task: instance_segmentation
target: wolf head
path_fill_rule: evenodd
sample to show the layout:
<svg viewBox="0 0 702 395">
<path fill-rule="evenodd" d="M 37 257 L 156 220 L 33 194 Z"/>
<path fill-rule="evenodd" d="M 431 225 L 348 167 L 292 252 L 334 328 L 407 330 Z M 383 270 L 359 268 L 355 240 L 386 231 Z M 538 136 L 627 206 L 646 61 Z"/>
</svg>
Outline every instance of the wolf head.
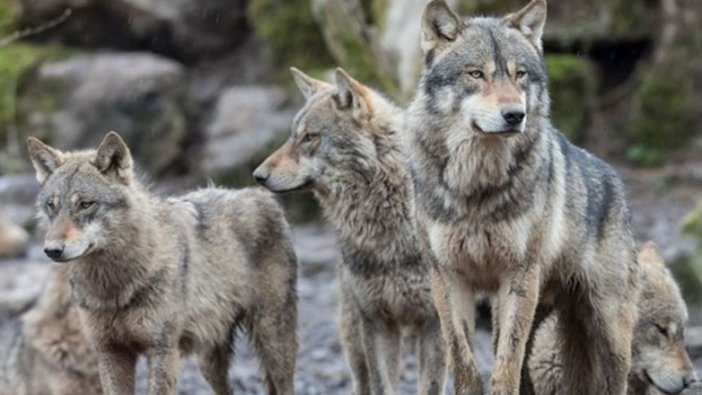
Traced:
<svg viewBox="0 0 702 395">
<path fill-rule="evenodd" d="M 632 373 L 643 385 L 652 385 L 663 393 L 670 394 L 680 393 L 691 383 L 697 381 L 697 376 L 684 347 L 683 331 L 687 320 L 687 311 L 679 289 L 665 265 L 664 261 L 654 243 L 650 242 L 642 246 L 638 259 L 644 274 L 643 289 L 639 305 L 639 319 L 634 335 L 632 346 Z"/>
<path fill-rule="evenodd" d="M 433 0 L 425 9 L 422 22 L 421 46 L 425 56 L 425 69 L 418 93 L 424 112 L 441 121 L 447 134 L 445 138 L 457 143 L 465 139 L 488 137 L 506 137 L 524 133 L 531 120 L 545 115 L 548 109 L 547 80 L 543 63 L 541 38 L 546 18 L 546 0 L 534 0 L 522 10 L 504 17 L 481 17 L 461 19 L 451 10 L 443 0 Z"/>
<path fill-rule="evenodd" d="M 106 245 L 111 227 L 115 226 L 115 218 L 120 218 L 128 204 L 128 189 L 134 181 L 131 155 L 127 146 L 117 133 L 111 131 L 105 137 L 97 150 L 74 152 L 62 152 L 45 144 L 36 138 L 28 137 L 27 144 L 30 158 L 35 169 L 37 179 L 42 185 L 37 201 L 38 217 L 47 229 L 44 244 L 44 251 L 53 261 L 62 262 L 73 260 L 99 250 Z"/>
<path fill-rule="evenodd" d="M 354 177 L 369 180 L 377 164 L 379 150 L 391 149 L 384 141 L 396 132 L 395 128 L 401 117 L 401 111 L 374 91 L 352 78 L 342 69 L 336 69 L 334 84 L 312 78 L 292 67 L 294 80 L 307 100 L 304 106 L 294 118 L 291 133 L 286 143 L 266 159 L 253 173 L 254 178 L 265 187 L 275 192 L 286 192 L 310 189 L 324 195 L 337 182 L 344 178 Z"/>
</svg>

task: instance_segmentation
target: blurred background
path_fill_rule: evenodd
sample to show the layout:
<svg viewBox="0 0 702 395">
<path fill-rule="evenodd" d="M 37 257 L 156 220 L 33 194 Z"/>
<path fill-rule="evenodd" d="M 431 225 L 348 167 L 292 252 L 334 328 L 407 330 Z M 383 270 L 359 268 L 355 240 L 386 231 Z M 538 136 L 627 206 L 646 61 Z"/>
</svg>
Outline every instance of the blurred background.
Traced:
<svg viewBox="0 0 702 395">
<path fill-rule="evenodd" d="M 33 218 L 33 204 L 38 187 L 25 152 L 24 138 L 34 135 L 62 149 L 93 147 L 109 130 L 117 130 L 127 140 L 140 167 L 155 191 L 172 194 L 210 181 L 230 187 L 252 185 L 251 171 L 287 137 L 292 117 L 303 101 L 287 72 L 292 65 L 322 79 L 337 65 L 404 104 L 411 98 L 422 66 L 419 45 L 420 20 L 426 0 L 0 0 L 0 257 L 0 302 L 31 298 L 39 292 L 49 266 L 40 248 Z M 552 0 L 545 35 L 546 62 L 551 82 L 553 122 L 572 140 L 616 165 L 628 186 L 632 202 L 635 233 L 638 241 L 654 240 L 663 251 L 684 292 L 691 314 L 687 343 L 699 369 L 702 365 L 702 208 L 695 208 L 702 197 L 702 6 L 700 0 Z M 340 352 L 334 310 L 336 292 L 333 267 L 337 255 L 333 236 L 326 230 L 310 195 L 282 197 L 294 229 L 296 246 L 301 262 L 300 299 L 302 342 L 296 390 L 306 394 L 349 393 L 350 379 Z M 501 14 L 520 9 L 527 0 L 449 0 L 461 15 Z M 260 393 L 260 381 L 252 355 L 243 347 L 232 375 L 238 393 Z M 180 392 L 194 394 L 206 387 L 190 364 L 186 364 Z M 485 372 L 491 363 L 488 331 L 478 332 L 478 354 Z M 415 377 L 406 371 L 402 385 L 412 387 Z"/>
</svg>

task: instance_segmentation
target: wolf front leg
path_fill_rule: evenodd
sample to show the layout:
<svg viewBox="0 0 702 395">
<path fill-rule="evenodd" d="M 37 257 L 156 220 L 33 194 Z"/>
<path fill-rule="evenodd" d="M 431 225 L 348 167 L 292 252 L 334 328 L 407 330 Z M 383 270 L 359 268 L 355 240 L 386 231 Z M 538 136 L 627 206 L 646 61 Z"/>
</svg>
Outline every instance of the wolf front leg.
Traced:
<svg viewBox="0 0 702 395">
<path fill-rule="evenodd" d="M 446 367 L 446 348 L 442 337 L 440 325 L 439 321 L 431 321 L 422 326 L 418 332 L 418 344 L 419 378 L 418 395 L 441 395 L 445 393 Z"/>
<path fill-rule="evenodd" d="M 114 345 L 101 345 L 96 345 L 99 374 L 103 391 L 105 395 L 135 395 L 135 374 L 137 355 L 127 348 Z"/>
<path fill-rule="evenodd" d="M 176 393 L 179 362 L 179 352 L 176 345 L 166 345 L 153 348 L 146 353 L 148 368 L 148 395 L 172 395 Z"/>
<path fill-rule="evenodd" d="M 434 302 L 438 312 L 445 344 L 449 357 L 456 395 L 482 395 L 482 383 L 472 350 L 471 345 L 475 322 L 475 303 L 473 291 L 467 285 L 459 274 L 449 269 L 434 265 L 431 274 L 431 285 Z"/>
<path fill-rule="evenodd" d="M 538 264 L 532 263 L 527 265 L 524 269 L 517 272 L 501 285 L 495 303 L 499 304 L 498 313 L 499 328 L 497 341 L 495 366 L 492 376 L 490 391 L 490 395 L 519 395 L 521 371 L 524 361 L 526 344 L 531 330 L 539 295 L 540 268 Z"/>
<path fill-rule="evenodd" d="M 388 323 L 383 321 L 377 317 L 364 317 L 362 319 L 362 331 L 363 347 L 365 352 L 369 375 L 370 388 L 373 395 L 385 395 L 398 394 L 397 390 L 399 379 L 399 371 L 401 340 L 401 331 L 399 327 L 393 323 Z"/>
</svg>

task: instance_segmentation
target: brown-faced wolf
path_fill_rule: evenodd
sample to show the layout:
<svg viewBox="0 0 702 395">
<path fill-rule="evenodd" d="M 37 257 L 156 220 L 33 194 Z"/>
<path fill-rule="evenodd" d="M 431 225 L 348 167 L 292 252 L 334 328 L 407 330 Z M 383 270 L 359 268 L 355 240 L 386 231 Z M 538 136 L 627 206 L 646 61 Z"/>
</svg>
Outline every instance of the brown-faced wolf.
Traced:
<svg viewBox="0 0 702 395">
<path fill-rule="evenodd" d="M 631 339 L 636 319 L 636 297 L 639 287 L 639 268 L 635 258 L 628 208 L 623 185 L 611 167 L 571 143 L 550 124 L 546 73 L 544 67 L 541 38 L 546 16 L 546 1 L 534 0 L 523 9 L 505 17 L 459 18 L 440 0 L 429 2 L 423 17 L 422 44 L 426 65 L 416 95 L 407 111 L 411 142 L 412 168 L 422 240 L 436 260 L 432 286 L 451 358 L 457 394 L 476 394 L 482 391 L 466 328 L 473 319 L 466 306 L 472 305 L 476 291 L 490 295 L 496 311 L 496 362 L 491 381 L 491 394 L 516 394 L 519 389 L 524 353 L 537 306 L 552 305 L 559 315 L 558 335 L 563 339 L 563 360 L 568 394 L 620 395 L 625 393 L 630 362 Z"/>
<path fill-rule="evenodd" d="M 677 285 L 666 267 L 663 259 L 654 243 L 650 242 L 644 245 L 639 253 L 638 260 L 643 272 L 641 296 L 638 303 L 639 315 L 634 334 L 632 346 L 632 365 L 629 374 L 628 394 L 633 395 L 649 395 L 678 394 L 698 379 L 684 346 L 684 330 L 687 320 L 687 310 Z M 536 394 L 555 395 L 563 393 L 559 337 L 556 331 L 558 316 L 549 316 L 536 331 L 533 351 L 529 358 L 529 370 Z"/>
<path fill-rule="evenodd" d="M 260 359 L 264 381 L 270 394 L 292 394 L 297 345 L 296 330 L 296 286 L 297 264 L 284 214 L 269 192 L 261 189 L 230 190 L 206 188 L 175 198 L 161 199 L 148 192 L 135 178 L 129 149 L 115 132 L 106 136 L 97 150 L 64 153 L 32 138 L 28 140 L 29 153 L 42 186 L 37 201 L 39 217 L 47 231 L 44 244 L 45 253 L 56 262 L 63 262 L 83 327 L 97 352 L 101 383 L 106 394 L 133 394 L 135 363 L 138 355 L 146 355 L 149 367 L 149 394 L 175 394 L 180 355 L 196 354 L 204 377 L 218 395 L 231 394 L 227 373 L 233 351 L 233 339 L 239 327 L 247 331 Z"/>
<path fill-rule="evenodd" d="M 443 394 L 445 378 L 445 359 L 438 318 L 432 304 L 428 275 L 428 266 L 421 256 L 413 224 L 414 210 L 412 186 L 401 144 L 403 121 L 402 111 L 382 96 L 353 79 L 339 68 L 336 73 L 336 85 L 312 78 L 293 68 L 294 79 L 308 100 L 294 119 L 290 136 L 287 142 L 255 170 L 254 176 L 260 183 L 277 193 L 305 189 L 312 190 L 319 201 L 327 218 L 338 233 L 342 258 L 339 270 L 341 293 L 340 307 L 342 343 L 353 374 L 355 394 L 398 394 L 402 332 L 408 329 L 416 333 L 420 376 L 418 392 L 422 394 Z"/>
<path fill-rule="evenodd" d="M 102 394 L 97 363 L 97 357 L 82 329 L 76 308 L 71 302 L 70 286 L 64 268 L 57 265 L 51 269 L 48 281 L 42 293 L 24 313 L 0 325 L 0 395 L 98 395 Z"/>
</svg>

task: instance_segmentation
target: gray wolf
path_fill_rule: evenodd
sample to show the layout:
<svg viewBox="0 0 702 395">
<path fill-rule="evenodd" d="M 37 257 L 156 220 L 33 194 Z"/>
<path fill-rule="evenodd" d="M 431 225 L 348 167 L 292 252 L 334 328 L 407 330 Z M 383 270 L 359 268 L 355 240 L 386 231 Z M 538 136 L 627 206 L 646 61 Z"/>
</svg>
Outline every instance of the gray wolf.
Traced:
<svg viewBox="0 0 702 395">
<path fill-rule="evenodd" d="M 697 381 L 697 376 L 684 345 L 684 330 L 688 317 L 686 307 L 679 290 L 655 244 L 649 241 L 639 250 L 638 261 L 643 271 L 642 290 L 638 304 L 639 316 L 634 333 L 632 348 L 632 364 L 628 380 L 628 395 L 651 395 L 678 394 L 692 383 Z M 562 393 L 561 364 L 559 350 L 559 341 L 556 331 L 559 317 L 551 315 L 536 331 L 532 354 L 528 357 L 529 370 L 536 394 L 551 395 Z"/>
<path fill-rule="evenodd" d="M 0 326 L 0 395 L 98 395 L 102 393 L 97 365 L 97 357 L 82 329 L 77 310 L 71 302 L 70 286 L 63 267 L 53 266 L 48 281 L 41 295 L 29 305 L 22 314 L 7 321 Z"/>
<path fill-rule="evenodd" d="M 386 98 L 355 80 L 342 70 L 337 68 L 334 84 L 312 78 L 293 68 L 294 79 L 307 100 L 294 119 L 290 136 L 286 143 L 266 159 L 254 172 L 254 177 L 263 185 L 276 193 L 310 189 L 319 201 L 326 217 L 338 235 L 342 258 L 339 267 L 341 294 L 340 308 L 342 344 L 353 375 L 355 394 L 389 394 L 398 393 L 402 331 L 413 331 L 417 336 L 417 353 L 419 364 L 419 394 L 442 394 L 445 381 L 445 357 L 438 318 L 431 299 L 427 262 L 421 256 L 413 223 L 414 207 L 411 181 L 402 147 L 403 112 Z"/>
<path fill-rule="evenodd" d="M 547 77 L 544 67 L 541 38 L 546 18 L 546 1 L 534 0 L 523 9 L 505 17 L 480 17 L 461 19 L 441 0 L 429 2 L 423 15 L 422 46 L 425 56 L 425 67 L 416 94 L 407 111 L 420 237 L 434 260 L 432 287 L 451 358 L 457 394 L 477 394 L 483 392 L 470 345 L 471 308 L 477 293 L 489 296 L 494 306 L 496 361 L 490 384 L 490 394 L 516 394 L 522 384 L 529 384 L 520 378 L 527 343 L 537 309 L 552 307 L 559 316 L 558 332 L 563 341 L 563 360 L 568 394 L 625 394 L 629 369 L 631 339 L 636 318 L 640 270 L 635 258 L 635 246 L 630 229 L 630 215 L 623 185 L 611 167 L 585 151 L 572 145 L 550 122 Z"/>
<path fill-rule="evenodd" d="M 264 382 L 270 394 L 292 394 L 297 347 L 296 296 L 297 263 L 290 239 L 290 231 L 282 210 L 269 192 L 262 189 L 231 190 L 206 188 L 178 197 L 162 199 L 148 192 L 136 178 L 129 149 L 117 133 L 110 132 L 95 151 L 62 152 L 33 138 L 27 139 L 29 153 L 41 186 L 37 201 L 38 216 L 46 230 L 44 250 L 53 261 L 63 262 L 82 324 L 97 354 L 101 383 L 106 394 L 134 394 L 134 367 L 138 355 L 145 355 L 149 366 L 148 380 L 149 394 L 175 394 L 180 355 L 196 354 L 204 377 L 218 395 L 231 394 L 227 373 L 233 352 L 233 338 L 239 328 L 246 330 L 260 360 Z"/>
</svg>

